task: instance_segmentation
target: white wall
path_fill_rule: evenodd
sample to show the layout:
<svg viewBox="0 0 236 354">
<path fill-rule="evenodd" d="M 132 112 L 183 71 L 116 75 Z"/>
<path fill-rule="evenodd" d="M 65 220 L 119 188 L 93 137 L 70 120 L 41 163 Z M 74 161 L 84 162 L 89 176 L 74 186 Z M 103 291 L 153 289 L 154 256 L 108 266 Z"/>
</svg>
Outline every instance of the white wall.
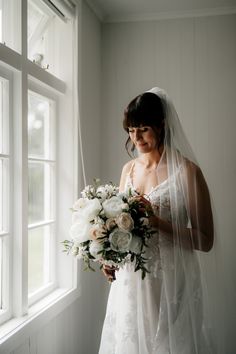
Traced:
<svg viewBox="0 0 236 354">
<path fill-rule="evenodd" d="M 236 108 L 235 88 L 236 84 L 236 15 L 231 15 L 183 19 L 163 20 L 148 22 L 116 23 L 104 24 L 102 30 L 102 144 L 101 148 L 102 166 L 102 176 L 104 180 L 118 182 L 122 165 L 129 158 L 123 147 L 126 139 L 126 134 L 122 130 L 123 110 L 130 100 L 136 95 L 154 86 L 163 87 L 173 99 L 183 125 L 196 154 L 210 187 L 218 220 L 217 230 L 219 239 L 217 245 L 222 245 L 223 249 L 221 261 L 224 268 L 218 263 L 220 269 L 215 270 L 218 274 L 219 288 L 228 287 L 223 300 L 223 313 L 215 314 L 216 321 L 222 322 L 227 336 L 226 349 L 222 353 L 232 354 L 234 350 L 235 306 L 233 296 L 229 289 L 231 284 L 236 284 L 235 273 L 235 251 L 236 247 L 235 226 L 235 212 L 236 190 L 235 185 L 236 175 L 235 140 L 236 122 L 235 118 Z"/>
</svg>

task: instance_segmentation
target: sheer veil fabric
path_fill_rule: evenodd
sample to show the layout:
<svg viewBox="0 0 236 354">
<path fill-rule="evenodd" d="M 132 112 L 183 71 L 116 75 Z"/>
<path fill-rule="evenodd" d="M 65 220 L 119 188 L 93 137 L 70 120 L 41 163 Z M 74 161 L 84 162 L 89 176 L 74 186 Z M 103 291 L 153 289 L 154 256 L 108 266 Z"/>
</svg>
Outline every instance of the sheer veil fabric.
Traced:
<svg viewBox="0 0 236 354">
<path fill-rule="evenodd" d="M 104 324 L 99 354 L 124 354 L 128 353 L 141 354 L 220 354 L 217 343 L 213 337 L 212 308 L 209 301 L 208 281 L 211 276 L 209 272 L 213 267 L 208 268 L 208 258 L 212 251 L 212 241 L 206 236 L 213 233 L 213 219 L 209 191 L 201 170 L 183 130 L 173 103 L 163 89 L 156 87 L 148 91 L 157 95 L 161 98 L 165 113 L 165 128 L 164 149 L 156 170 L 157 187 L 146 197 L 151 201 L 155 214 L 172 225 L 173 235 L 168 235 L 158 230 L 152 245 L 155 255 L 155 262 L 149 266 L 151 272 L 143 281 L 138 273 L 129 272 L 128 268 L 117 272 L 117 279 L 111 286 L 108 302 L 106 318 Z M 132 181 L 128 178 L 127 187 L 132 187 Z M 136 345 L 130 343 L 132 335 Z M 211 263 L 214 256 L 210 255 Z M 120 341 L 124 341 L 123 348 Z"/>
<path fill-rule="evenodd" d="M 156 172 L 159 185 L 165 178 L 172 181 L 168 184 L 169 196 L 169 204 L 173 234 L 172 240 L 168 240 L 165 234 L 159 233 L 159 242 L 160 258 L 162 266 L 163 284 L 164 295 L 161 300 L 160 309 L 165 308 L 168 323 L 169 343 L 169 353 L 182 353 L 201 354 L 216 353 L 216 348 L 213 347 L 210 318 L 205 316 L 209 305 L 207 299 L 208 289 L 206 288 L 205 271 L 200 256 L 201 251 L 208 251 L 211 247 L 207 239 L 207 235 L 213 232 L 212 228 L 213 224 L 211 208 L 209 208 L 210 198 L 207 186 L 203 175 L 199 167 L 195 156 L 183 130 L 174 106 L 170 99 L 164 90 L 156 87 L 148 91 L 156 94 L 161 98 L 165 111 L 165 130 L 164 151 Z M 159 218 L 165 218 L 166 209 L 164 203 L 160 203 L 158 211 Z M 161 345 L 162 339 L 159 334 L 161 325 L 160 322 L 156 332 L 156 348 Z M 153 353 L 162 353 L 153 347 Z"/>
</svg>

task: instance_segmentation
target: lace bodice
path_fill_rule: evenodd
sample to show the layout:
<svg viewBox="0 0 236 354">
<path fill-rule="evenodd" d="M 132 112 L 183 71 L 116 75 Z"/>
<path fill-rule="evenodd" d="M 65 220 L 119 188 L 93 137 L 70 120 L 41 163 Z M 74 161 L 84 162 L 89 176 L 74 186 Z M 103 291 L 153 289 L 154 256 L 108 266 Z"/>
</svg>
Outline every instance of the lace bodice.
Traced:
<svg viewBox="0 0 236 354">
<path fill-rule="evenodd" d="M 148 240 L 148 247 L 145 255 L 148 259 L 147 267 L 150 272 L 149 276 L 154 277 L 161 277 L 163 269 L 168 270 L 166 269 L 173 270 L 174 268 L 174 263 L 169 260 L 174 258 L 169 255 L 173 250 L 173 245 L 170 238 L 165 235 L 157 230 L 151 239 Z M 166 221 L 171 223 L 172 215 L 173 212 L 182 214 L 181 217 L 185 219 L 186 227 L 189 224 L 187 215 L 186 210 L 183 203 L 181 203 L 182 207 L 178 211 L 171 208 L 170 203 L 170 188 L 175 181 L 174 178 L 168 178 L 158 185 L 152 188 L 150 192 L 145 196 L 151 203 L 155 214 L 162 219 Z M 131 175 L 129 172 L 126 177 L 125 190 L 129 189 L 135 190 L 132 181 Z M 178 199 L 181 200 L 183 195 L 179 193 Z M 160 245 L 162 250 L 160 255 Z M 164 261 L 168 259 L 168 262 Z"/>
</svg>

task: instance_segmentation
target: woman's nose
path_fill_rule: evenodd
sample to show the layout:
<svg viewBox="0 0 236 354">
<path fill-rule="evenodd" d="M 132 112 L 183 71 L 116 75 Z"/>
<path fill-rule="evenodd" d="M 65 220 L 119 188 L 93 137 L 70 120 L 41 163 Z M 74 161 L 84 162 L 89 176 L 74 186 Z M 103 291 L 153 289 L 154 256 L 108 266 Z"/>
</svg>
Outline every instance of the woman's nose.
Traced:
<svg viewBox="0 0 236 354">
<path fill-rule="evenodd" d="M 136 130 L 138 131 L 135 131 L 135 140 L 137 141 L 141 138 L 141 134 L 140 131 Z"/>
</svg>

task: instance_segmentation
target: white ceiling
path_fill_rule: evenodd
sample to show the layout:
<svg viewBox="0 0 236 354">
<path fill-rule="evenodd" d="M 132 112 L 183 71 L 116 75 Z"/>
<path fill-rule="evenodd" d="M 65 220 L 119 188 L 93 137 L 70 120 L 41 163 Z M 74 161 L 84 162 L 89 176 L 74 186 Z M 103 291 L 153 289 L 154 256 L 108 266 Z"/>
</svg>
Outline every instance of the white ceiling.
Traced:
<svg viewBox="0 0 236 354">
<path fill-rule="evenodd" d="M 219 14 L 236 13 L 236 0 L 87 0 L 87 2 L 97 15 L 102 22 L 113 22 L 142 20 L 164 18 L 186 17 L 191 16 L 199 16 Z"/>
</svg>

